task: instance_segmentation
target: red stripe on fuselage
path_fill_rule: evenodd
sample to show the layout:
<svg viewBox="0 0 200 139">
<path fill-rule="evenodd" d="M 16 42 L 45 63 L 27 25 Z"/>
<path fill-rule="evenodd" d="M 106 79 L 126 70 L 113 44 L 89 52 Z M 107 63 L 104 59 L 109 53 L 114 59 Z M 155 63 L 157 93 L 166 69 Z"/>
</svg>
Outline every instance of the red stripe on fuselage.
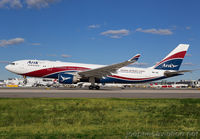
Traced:
<svg viewBox="0 0 200 139">
<path fill-rule="evenodd" d="M 61 67 L 57 67 L 49 68 L 38 70 L 23 74 L 23 75 L 27 76 L 36 77 L 41 77 L 52 74 L 59 72 L 66 71 L 82 71 L 87 70 L 90 68 L 80 67 L 65 66 Z"/>
<path fill-rule="evenodd" d="M 168 60 L 174 59 L 178 58 L 176 59 L 180 58 L 184 58 L 184 57 L 186 53 L 186 51 L 181 51 L 183 52 L 179 52 L 163 60 L 157 64 L 155 65 L 157 66 L 164 62 Z"/>
<path fill-rule="evenodd" d="M 61 72 L 68 71 L 81 71 L 88 70 L 91 68 L 79 67 L 75 67 L 68 66 L 64 67 L 59 67 L 49 68 L 38 70 L 23 74 L 23 75 L 33 77 L 45 77 L 45 76 Z M 111 77 L 125 80 L 147 80 L 152 79 L 157 77 L 143 78 L 130 78 L 114 75 L 109 76 Z"/>
</svg>

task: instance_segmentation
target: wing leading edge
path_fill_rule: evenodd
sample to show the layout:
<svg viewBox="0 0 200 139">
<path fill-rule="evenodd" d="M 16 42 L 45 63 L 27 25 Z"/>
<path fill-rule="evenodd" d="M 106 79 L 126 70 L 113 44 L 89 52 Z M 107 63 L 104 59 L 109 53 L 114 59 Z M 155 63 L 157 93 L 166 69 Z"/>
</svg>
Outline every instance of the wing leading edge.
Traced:
<svg viewBox="0 0 200 139">
<path fill-rule="evenodd" d="M 138 54 L 136 55 L 130 59 L 126 61 L 119 63 L 106 66 L 98 68 L 85 71 L 82 72 L 78 72 L 79 75 L 83 77 L 92 77 L 101 78 L 105 76 L 111 75 L 111 74 L 116 72 L 119 69 L 123 67 L 131 64 L 135 62 L 139 59 L 140 55 L 141 54 Z"/>
</svg>

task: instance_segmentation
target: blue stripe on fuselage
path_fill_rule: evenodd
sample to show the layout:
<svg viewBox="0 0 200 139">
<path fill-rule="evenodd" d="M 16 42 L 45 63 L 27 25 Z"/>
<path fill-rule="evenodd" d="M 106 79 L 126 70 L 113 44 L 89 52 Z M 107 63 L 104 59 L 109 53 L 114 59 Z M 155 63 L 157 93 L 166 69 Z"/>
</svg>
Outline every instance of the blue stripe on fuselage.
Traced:
<svg viewBox="0 0 200 139">
<path fill-rule="evenodd" d="M 44 76 L 43 78 L 51 78 L 58 79 L 58 75 L 61 73 L 65 73 L 78 72 L 76 71 L 62 71 L 64 72 L 59 72 L 52 74 Z"/>
<path fill-rule="evenodd" d="M 160 77 L 157 77 L 152 79 L 136 80 L 128 80 L 120 79 L 112 77 L 108 77 L 102 78 L 96 82 L 99 83 L 143 83 L 153 81 L 164 79 L 169 77 L 163 76 Z M 64 71 L 66 72 L 61 72 L 53 74 L 46 76 L 44 77 L 47 78 L 53 78 L 58 79 L 58 74 L 63 73 L 74 72 L 78 72 L 76 71 Z M 178 75 L 173 75 L 175 76 L 182 75 L 180 74 L 176 74 Z M 87 82 L 88 82 L 88 80 L 84 81 Z"/>
</svg>

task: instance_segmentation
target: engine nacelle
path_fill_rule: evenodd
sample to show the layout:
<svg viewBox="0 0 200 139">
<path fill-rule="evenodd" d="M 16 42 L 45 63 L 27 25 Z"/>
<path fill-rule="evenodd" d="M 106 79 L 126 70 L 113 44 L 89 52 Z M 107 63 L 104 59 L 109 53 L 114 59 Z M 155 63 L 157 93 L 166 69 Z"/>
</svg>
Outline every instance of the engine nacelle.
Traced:
<svg viewBox="0 0 200 139">
<path fill-rule="evenodd" d="M 58 75 L 58 79 L 59 83 L 66 84 L 71 84 L 79 82 L 79 79 L 77 75 L 69 74 L 62 73 Z"/>
</svg>

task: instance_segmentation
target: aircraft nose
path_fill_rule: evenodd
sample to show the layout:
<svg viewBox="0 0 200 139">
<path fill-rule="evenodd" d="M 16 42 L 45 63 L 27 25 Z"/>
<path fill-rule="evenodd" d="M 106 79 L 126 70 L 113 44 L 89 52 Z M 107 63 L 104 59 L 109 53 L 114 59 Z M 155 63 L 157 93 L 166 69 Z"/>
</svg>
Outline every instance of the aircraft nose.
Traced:
<svg viewBox="0 0 200 139">
<path fill-rule="evenodd" d="M 5 68 L 5 70 L 6 68 L 9 72 L 11 69 L 10 65 L 6 65 Z"/>
</svg>

